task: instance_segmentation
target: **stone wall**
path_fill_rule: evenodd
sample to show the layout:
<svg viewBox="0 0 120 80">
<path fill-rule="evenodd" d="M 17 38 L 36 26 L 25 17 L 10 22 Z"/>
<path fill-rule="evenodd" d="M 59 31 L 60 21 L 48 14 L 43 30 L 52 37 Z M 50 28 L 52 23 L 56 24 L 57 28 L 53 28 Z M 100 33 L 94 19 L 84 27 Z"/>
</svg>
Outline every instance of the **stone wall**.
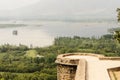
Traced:
<svg viewBox="0 0 120 80">
<path fill-rule="evenodd" d="M 75 75 L 77 67 L 78 66 L 65 65 L 58 64 L 57 67 L 57 80 L 75 80 L 74 77 L 75 79 Z"/>
<path fill-rule="evenodd" d="M 108 69 L 108 72 L 111 80 L 120 80 L 120 75 L 119 74 L 120 74 L 120 67 L 110 68 L 110 69 Z M 115 72 L 117 72 L 117 74 Z M 118 76 L 119 75 L 119 76 Z"/>
<path fill-rule="evenodd" d="M 64 58 L 67 56 L 74 55 L 72 54 L 61 54 L 63 55 L 59 55 L 56 60 L 57 66 L 57 80 L 85 80 L 86 78 L 85 79 L 86 75 L 85 77 L 86 71 L 86 60 L 82 59 L 74 59 Z"/>
</svg>

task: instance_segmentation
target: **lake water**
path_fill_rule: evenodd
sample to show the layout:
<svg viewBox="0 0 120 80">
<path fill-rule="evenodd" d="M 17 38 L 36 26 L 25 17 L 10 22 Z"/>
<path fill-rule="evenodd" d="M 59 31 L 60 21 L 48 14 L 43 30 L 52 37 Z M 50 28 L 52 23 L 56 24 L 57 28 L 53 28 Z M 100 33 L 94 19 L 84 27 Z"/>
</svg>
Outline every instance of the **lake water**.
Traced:
<svg viewBox="0 0 120 80">
<path fill-rule="evenodd" d="M 0 45 L 7 44 L 7 43 L 9 44 L 16 45 L 23 44 L 28 46 L 32 45 L 34 47 L 42 47 L 52 45 L 54 41 L 54 38 L 62 36 L 68 36 L 72 37 L 73 36 L 90 37 L 94 36 L 96 37 L 100 37 L 101 35 L 108 34 L 108 31 L 106 31 L 110 28 L 113 28 L 118 27 L 118 24 L 114 22 L 103 22 L 105 23 L 101 22 L 70 22 L 54 21 L 27 21 L 23 22 L 18 22 L 20 23 L 28 25 L 26 26 L 9 27 L 9 25 L 7 25 L 7 27 L 3 28 L 5 27 L 0 28 Z M 16 30 L 18 31 L 18 35 L 13 35 L 13 31 Z M 12 24 L 9 22 L 0 22 L 0 24 Z"/>
</svg>

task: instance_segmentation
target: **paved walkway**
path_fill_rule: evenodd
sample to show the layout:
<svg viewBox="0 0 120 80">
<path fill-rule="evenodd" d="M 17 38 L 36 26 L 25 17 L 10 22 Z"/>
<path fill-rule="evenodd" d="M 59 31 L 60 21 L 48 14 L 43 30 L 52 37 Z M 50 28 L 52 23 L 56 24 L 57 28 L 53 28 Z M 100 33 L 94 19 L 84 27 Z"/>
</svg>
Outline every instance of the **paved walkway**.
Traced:
<svg viewBox="0 0 120 80">
<path fill-rule="evenodd" d="M 100 60 L 96 57 L 90 56 L 85 56 L 71 55 L 73 56 L 68 56 L 65 58 L 77 59 L 81 59 L 82 58 L 86 59 L 87 63 L 87 80 L 110 80 L 109 75 L 107 71 L 108 68 L 120 67 L 120 61 L 106 60 Z"/>
</svg>

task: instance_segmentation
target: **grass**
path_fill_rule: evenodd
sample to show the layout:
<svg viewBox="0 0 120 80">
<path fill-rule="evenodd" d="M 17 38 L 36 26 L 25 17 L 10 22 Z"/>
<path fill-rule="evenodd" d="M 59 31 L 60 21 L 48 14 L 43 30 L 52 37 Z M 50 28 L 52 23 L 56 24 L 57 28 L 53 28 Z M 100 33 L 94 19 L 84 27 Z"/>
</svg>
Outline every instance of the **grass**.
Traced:
<svg viewBox="0 0 120 80">
<path fill-rule="evenodd" d="M 36 50 L 31 50 L 27 51 L 25 55 L 26 57 L 30 57 L 35 58 L 38 54 Z"/>
<path fill-rule="evenodd" d="M 77 51 L 81 52 L 85 52 L 94 53 L 95 51 L 96 50 L 88 49 L 80 49 Z"/>
<path fill-rule="evenodd" d="M 1 59 L 8 53 L 0 53 L 0 59 Z"/>
</svg>

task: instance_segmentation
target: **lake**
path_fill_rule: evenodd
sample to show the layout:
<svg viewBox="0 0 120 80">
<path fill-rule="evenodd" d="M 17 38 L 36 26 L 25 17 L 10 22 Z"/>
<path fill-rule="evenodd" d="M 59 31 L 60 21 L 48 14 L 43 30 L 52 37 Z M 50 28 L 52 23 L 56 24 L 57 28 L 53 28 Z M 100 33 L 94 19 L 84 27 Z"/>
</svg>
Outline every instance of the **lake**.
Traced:
<svg viewBox="0 0 120 80">
<path fill-rule="evenodd" d="M 15 45 L 23 44 L 28 46 L 39 47 L 43 47 L 48 46 L 53 44 L 54 40 L 54 38 L 63 36 L 64 38 L 65 36 L 68 37 L 78 36 L 85 37 L 92 37 L 92 36 L 96 37 L 100 37 L 101 35 L 108 34 L 108 31 L 106 31 L 110 28 L 114 28 L 119 26 L 118 25 L 116 22 L 74 22 L 58 21 L 23 21 L 25 22 L 21 21 L 15 22 L 14 23 L 10 21 L 6 22 L 6 21 L 4 22 L 0 22 L 0 45 L 8 44 Z M 13 35 L 13 31 L 15 30 L 19 33 L 17 35 Z M 26 24 L 24 25 L 13 25 L 15 24 Z"/>
</svg>

